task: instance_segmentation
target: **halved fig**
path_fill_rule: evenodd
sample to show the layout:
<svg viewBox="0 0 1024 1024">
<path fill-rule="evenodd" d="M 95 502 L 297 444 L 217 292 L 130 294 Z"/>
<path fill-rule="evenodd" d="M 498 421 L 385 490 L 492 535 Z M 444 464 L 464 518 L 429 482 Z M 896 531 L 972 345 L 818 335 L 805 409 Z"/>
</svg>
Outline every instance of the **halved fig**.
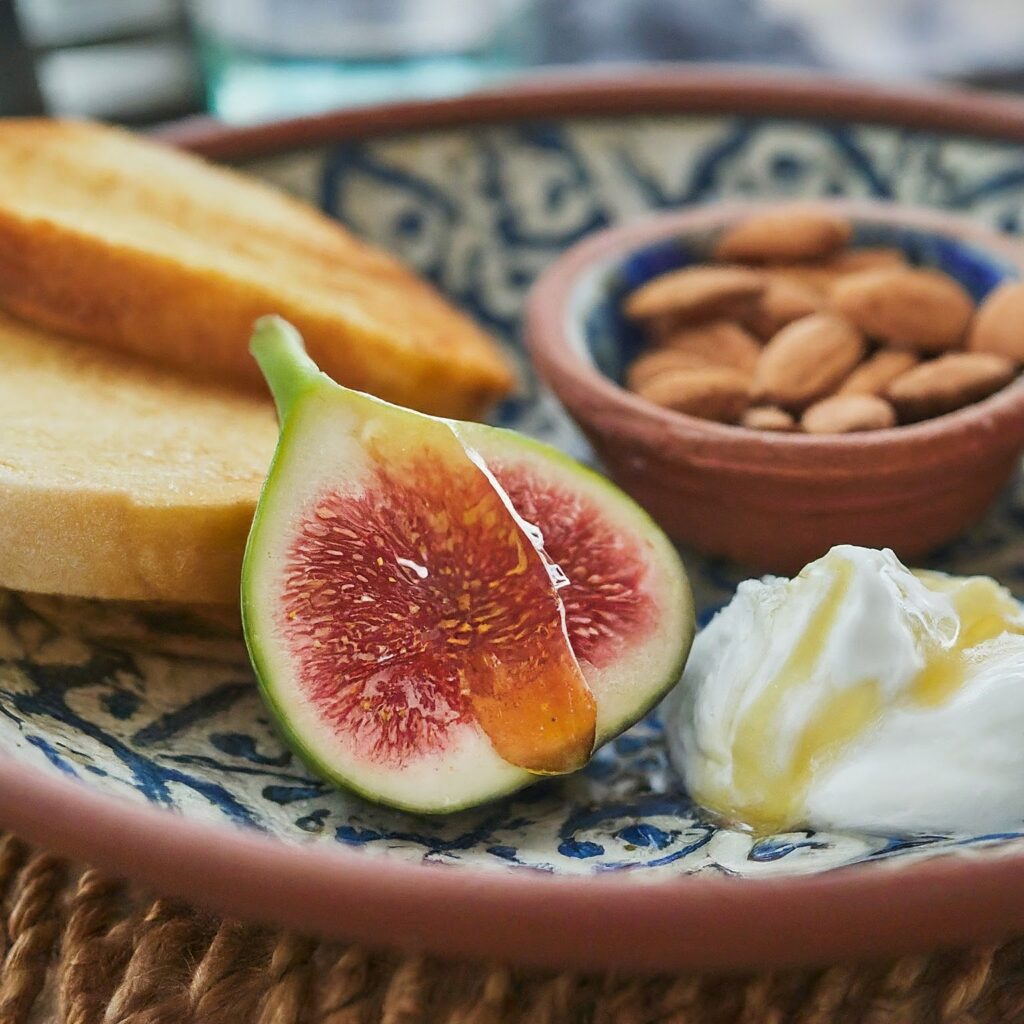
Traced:
<svg viewBox="0 0 1024 1024">
<path fill-rule="evenodd" d="M 471 806 L 519 788 L 540 775 L 569 772 L 585 764 L 594 748 L 638 720 L 679 677 L 694 633 L 692 601 L 685 574 L 673 546 L 643 511 L 609 482 L 548 446 L 499 428 L 427 417 L 338 386 L 311 363 L 295 330 L 275 317 L 258 323 L 251 347 L 273 391 L 282 426 L 280 440 L 256 513 L 243 565 L 242 610 L 246 639 L 263 694 L 292 745 L 317 773 L 372 800 L 410 810 L 440 814 Z"/>
</svg>

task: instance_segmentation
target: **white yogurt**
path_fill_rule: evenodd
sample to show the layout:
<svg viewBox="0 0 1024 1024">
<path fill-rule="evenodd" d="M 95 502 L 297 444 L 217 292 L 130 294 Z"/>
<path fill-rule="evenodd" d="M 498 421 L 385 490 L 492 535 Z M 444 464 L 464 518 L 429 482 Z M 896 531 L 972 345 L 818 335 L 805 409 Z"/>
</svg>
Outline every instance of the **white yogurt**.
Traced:
<svg viewBox="0 0 1024 1024">
<path fill-rule="evenodd" d="M 742 583 L 733 599 L 696 639 L 683 679 L 664 707 L 670 754 L 695 799 L 718 814 L 762 832 L 799 828 L 893 832 L 991 831 L 1021 828 L 1024 819 L 1024 614 L 1009 592 L 987 577 L 952 577 L 934 573 L 911 573 L 891 552 L 840 545 L 791 580 L 769 577 Z"/>
</svg>

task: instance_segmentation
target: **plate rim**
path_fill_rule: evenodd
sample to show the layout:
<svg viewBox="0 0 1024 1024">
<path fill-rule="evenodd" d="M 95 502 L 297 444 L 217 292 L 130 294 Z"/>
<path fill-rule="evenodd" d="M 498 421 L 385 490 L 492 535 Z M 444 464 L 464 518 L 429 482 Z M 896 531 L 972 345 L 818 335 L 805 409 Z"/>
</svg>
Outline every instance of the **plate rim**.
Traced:
<svg viewBox="0 0 1024 1024">
<path fill-rule="evenodd" d="M 288 843 L 234 826 L 182 820 L 167 828 L 175 812 L 100 794 L 60 777 L 52 778 L 2 756 L 0 760 L 0 820 L 25 840 L 218 913 L 381 948 L 460 959 L 499 961 L 553 969 L 626 970 L 638 973 L 775 969 L 926 952 L 963 945 L 996 942 L 1024 929 L 1024 900 L 1009 895 L 1024 892 L 1024 853 L 973 856 L 953 854 L 907 865 L 895 860 L 769 880 L 695 874 L 648 882 L 626 871 L 593 876 L 555 876 L 527 869 L 496 871 L 391 860 L 369 853 Z"/>
<path fill-rule="evenodd" d="M 490 959 L 549 968 L 622 969 L 639 972 L 682 970 L 742 970 L 810 965 L 994 941 L 1024 929 L 1024 884 L 1024 852 L 941 856 L 917 863 L 855 865 L 818 874 L 771 879 L 689 876 L 643 882 L 629 872 L 557 878 L 530 871 L 494 871 L 388 860 L 365 852 L 288 843 L 230 826 L 177 819 L 175 813 L 102 793 L 0 754 L 0 823 L 31 842 L 212 910 L 333 938 L 450 957 Z M 525 119 L 652 114 L 737 114 L 846 121 L 939 131 L 1005 142 L 1024 142 L 1024 101 L 948 88 L 880 88 L 835 78 L 758 69 L 645 67 L 528 76 L 516 84 L 460 98 L 347 110 L 240 129 L 201 119 L 163 128 L 157 136 L 216 160 L 243 160 L 330 142 Z"/>
<path fill-rule="evenodd" d="M 624 115 L 691 114 L 745 114 L 825 121 L 848 121 L 943 132 L 995 141 L 1024 143 L 1024 99 L 1015 94 L 942 85 L 920 86 L 882 86 L 841 76 L 752 65 L 657 63 L 595 65 L 593 69 L 525 73 L 503 84 L 456 97 L 352 107 L 251 125 L 230 125 L 203 114 L 159 126 L 152 136 L 214 160 L 231 161 L 249 159 L 330 142 L 342 142 L 484 123 Z"/>
</svg>

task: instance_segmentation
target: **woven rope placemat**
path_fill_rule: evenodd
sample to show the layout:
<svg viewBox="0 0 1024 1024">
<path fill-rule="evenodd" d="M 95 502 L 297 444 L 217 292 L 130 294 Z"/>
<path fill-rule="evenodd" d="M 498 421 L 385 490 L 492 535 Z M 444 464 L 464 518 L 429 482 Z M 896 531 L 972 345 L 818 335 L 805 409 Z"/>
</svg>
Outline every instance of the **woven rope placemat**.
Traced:
<svg viewBox="0 0 1024 1024">
<path fill-rule="evenodd" d="M 811 1024 L 1013 1024 L 1024 1020 L 1024 939 L 995 947 L 862 965 L 725 977 L 691 975 L 642 979 L 611 975 L 544 972 L 389 954 L 212 917 L 175 902 L 147 896 L 131 886 L 33 848 L 9 834 L 0 837 L 0 913 L 3 967 L 0 973 L 0 1024 L 415 1024 Z"/>
</svg>

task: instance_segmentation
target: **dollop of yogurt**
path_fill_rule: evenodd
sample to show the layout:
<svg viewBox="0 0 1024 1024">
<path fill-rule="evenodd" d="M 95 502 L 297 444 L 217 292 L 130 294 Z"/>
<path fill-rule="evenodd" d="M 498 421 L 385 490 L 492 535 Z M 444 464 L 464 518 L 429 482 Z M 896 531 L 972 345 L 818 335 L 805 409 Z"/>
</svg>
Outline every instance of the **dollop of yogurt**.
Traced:
<svg viewBox="0 0 1024 1024">
<path fill-rule="evenodd" d="M 695 800 L 718 815 L 762 833 L 804 828 L 891 833 L 1003 831 L 1024 825 L 1024 612 L 1009 592 L 989 577 L 957 577 L 906 569 L 891 551 L 839 545 L 791 579 L 771 577 L 742 583 L 731 601 L 697 637 L 681 683 L 666 701 L 664 712 L 670 755 Z"/>
</svg>

